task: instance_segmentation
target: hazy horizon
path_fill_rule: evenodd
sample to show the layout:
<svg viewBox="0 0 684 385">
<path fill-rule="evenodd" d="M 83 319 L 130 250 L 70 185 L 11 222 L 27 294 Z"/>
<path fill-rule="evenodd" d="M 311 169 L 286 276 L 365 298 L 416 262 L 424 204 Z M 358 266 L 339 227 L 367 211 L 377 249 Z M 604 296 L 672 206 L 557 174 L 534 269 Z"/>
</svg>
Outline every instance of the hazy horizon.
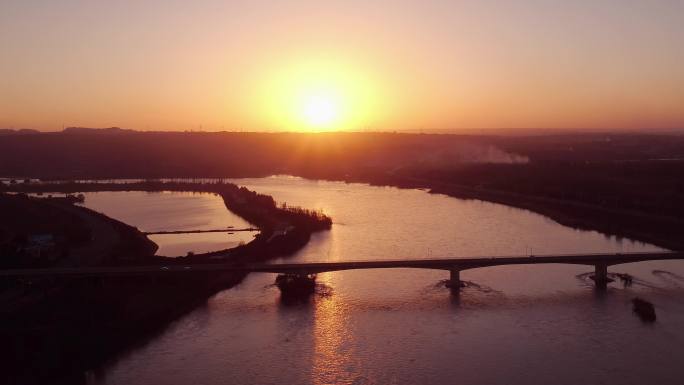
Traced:
<svg viewBox="0 0 684 385">
<path fill-rule="evenodd" d="M 684 134 L 684 128 L 675 127 L 671 128 L 650 127 L 638 128 L 528 128 L 521 127 L 509 128 L 463 128 L 451 129 L 447 128 L 435 129 L 374 130 L 370 129 L 362 130 L 347 129 L 333 130 L 298 130 L 294 129 L 272 130 L 256 130 L 217 129 L 207 128 L 195 129 L 191 128 L 185 129 L 142 129 L 116 126 L 106 127 L 65 126 L 54 129 L 41 129 L 29 127 L 0 127 L 0 132 L 4 130 L 10 130 L 18 133 L 22 130 L 35 131 L 42 133 L 60 133 L 73 129 L 96 130 L 120 129 L 125 132 L 172 133 L 269 133 L 276 134 L 280 133 L 311 134 L 339 133 L 358 134 L 431 134 L 454 135 L 486 135 L 509 136 L 541 135 L 598 134 L 668 134 L 677 135 Z"/>
<path fill-rule="evenodd" d="M 65 126 L 102 127 L 116 126 L 140 130 L 171 131 L 326 131 L 404 131 L 471 130 L 562 129 L 591 130 L 650 129 L 667 130 L 684 128 L 684 70 L 684 26 L 681 22 L 684 2 L 669 0 L 644 2 L 611 0 L 564 3 L 531 0 L 502 4 L 491 1 L 422 2 L 404 1 L 321 3 L 311 1 L 270 3 L 258 1 L 242 2 L 205 1 L 194 3 L 150 1 L 143 4 L 136 2 L 96 3 L 81 1 L 50 3 L 9 0 L 0 5 L 0 46 L 4 47 L 0 70 L 5 75 L 0 93 L 0 126 L 56 131 Z"/>
</svg>

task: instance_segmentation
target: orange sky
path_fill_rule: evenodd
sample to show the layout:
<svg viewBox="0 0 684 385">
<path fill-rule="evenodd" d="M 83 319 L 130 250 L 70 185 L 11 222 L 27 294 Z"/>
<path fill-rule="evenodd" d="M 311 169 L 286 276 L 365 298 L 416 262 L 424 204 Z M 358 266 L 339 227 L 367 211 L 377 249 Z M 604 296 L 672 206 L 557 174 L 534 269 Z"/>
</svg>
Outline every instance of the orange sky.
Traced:
<svg viewBox="0 0 684 385">
<path fill-rule="evenodd" d="M 89 1 L 45 2 L 4 0 L 0 6 L 0 126 L 57 130 L 64 126 L 117 126 L 145 130 L 251 130 L 395 130 L 481 128 L 684 128 L 684 2 L 675 0 L 513 1 L 347 1 L 343 2 L 285 1 L 144 1 L 93 2 Z"/>
</svg>

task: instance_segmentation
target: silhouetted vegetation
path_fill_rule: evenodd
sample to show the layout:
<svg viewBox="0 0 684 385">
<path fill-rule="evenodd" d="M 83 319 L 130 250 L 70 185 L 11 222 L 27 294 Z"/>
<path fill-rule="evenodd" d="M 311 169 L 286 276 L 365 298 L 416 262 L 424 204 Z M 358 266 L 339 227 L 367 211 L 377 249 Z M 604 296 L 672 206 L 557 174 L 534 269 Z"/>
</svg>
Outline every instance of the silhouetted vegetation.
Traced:
<svg viewBox="0 0 684 385">
<path fill-rule="evenodd" d="M 81 381 L 83 368 L 91 368 L 150 334 L 158 332 L 160 327 L 204 302 L 206 298 L 220 290 L 234 286 L 245 277 L 242 273 L 211 272 L 187 272 L 181 275 L 167 274 L 152 279 L 145 277 L 72 278 L 12 279 L 2 281 L 3 303 L 0 312 L 0 336 L 4 351 L 11 353 L 3 361 L 10 369 L 0 372 L 0 382 L 25 383 L 55 382 L 55 378 L 64 377 L 65 384 Z M 15 195 L 0 194 L 0 210 L 8 208 L 11 215 L 0 218 L 0 229 L 11 235 L 21 231 L 23 222 L 28 229 L 42 222 L 24 214 L 35 212 L 41 215 L 51 231 L 64 228 L 74 210 L 81 210 L 91 216 L 108 223 L 119 236 L 119 242 L 99 264 L 152 265 L 225 262 L 244 263 L 260 261 L 292 253 L 307 244 L 312 231 L 331 228 L 331 219 L 322 213 L 285 205 L 278 207 L 273 198 L 230 183 L 188 183 L 147 181 L 138 183 L 83 183 L 69 182 L 49 184 L 23 183 L 8 185 L 7 189 L 38 193 L 60 193 L 71 194 L 87 191 L 179 191 L 212 192 L 220 195 L 231 210 L 259 227 L 261 231 L 253 241 L 232 249 L 172 259 L 152 256 L 155 250 L 149 248 L 150 242 L 137 229 L 87 209 L 72 204 L 80 200 L 78 194 L 46 199 L 30 198 L 23 193 Z M 74 220 L 81 230 L 88 230 L 77 215 Z"/>
<path fill-rule="evenodd" d="M 684 223 L 684 135 L 610 134 L 564 134 L 529 137 L 491 137 L 486 141 L 506 152 L 524 156 L 530 161 L 517 163 L 465 162 L 439 165 L 418 163 L 392 171 L 394 178 L 388 183 L 401 186 L 430 188 L 432 192 L 442 193 L 457 197 L 487 200 L 527 209 L 546 215 L 565 225 L 648 242 L 670 249 L 684 249 L 684 238 L 681 231 Z"/>
<path fill-rule="evenodd" d="M 266 231 L 270 231 L 290 225 L 304 230 L 311 231 L 329 229 L 332 224 L 331 218 L 320 212 L 297 207 L 288 206 L 284 204 L 279 207 L 271 196 L 261 194 L 225 181 L 199 182 L 184 182 L 147 180 L 147 181 L 127 183 L 87 182 L 68 181 L 53 183 L 45 183 L 21 184 L 6 186 L 0 186 L 0 190 L 27 193 L 57 193 L 74 194 L 80 192 L 103 191 L 169 191 L 202 192 L 214 193 L 222 197 L 228 208 L 248 221 Z"/>
<path fill-rule="evenodd" d="M 0 143 L 0 175 L 22 177 L 64 178 L 144 178 L 255 177 L 276 174 L 290 174 L 310 178 L 363 182 L 374 184 L 427 188 L 433 191 L 463 198 L 483 199 L 528 209 L 544 214 L 563 224 L 636 239 L 675 249 L 684 249 L 684 238 L 679 230 L 684 223 L 684 135 L 613 134 L 567 134 L 539 136 L 510 136 L 362 133 L 297 134 L 293 133 L 195 133 L 139 132 L 112 129 L 101 131 L 75 129 L 69 132 L 6 136 Z"/>
<path fill-rule="evenodd" d="M 61 207 L 63 199 L 42 199 L 32 198 L 24 194 L 12 195 L 0 193 L 0 268 L 19 267 L 45 267 L 54 265 L 69 254 L 69 249 L 83 244 L 90 240 L 91 232 L 82 219 Z"/>
<path fill-rule="evenodd" d="M 105 178 L 255 177 L 276 174 L 291 174 L 314 178 L 339 179 L 356 179 L 419 162 L 439 164 L 463 161 L 523 161 L 514 155 L 500 152 L 483 137 L 473 136 L 396 134 L 386 133 L 335 133 L 317 134 L 295 133 L 235 133 L 139 132 L 119 130 L 76 130 L 64 132 L 5 136 L 0 143 L 0 175 L 56 179 Z M 31 162 L 25 161 L 30 154 Z"/>
<path fill-rule="evenodd" d="M 286 303 L 301 300 L 305 300 L 315 292 L 316 284 L 316 275 L 314 274 L 307 275 L 295 274 L 279 274 L 276 278 L 276 285 L 279 289 L 281 293 L 281 299 Z"/>
</svg>

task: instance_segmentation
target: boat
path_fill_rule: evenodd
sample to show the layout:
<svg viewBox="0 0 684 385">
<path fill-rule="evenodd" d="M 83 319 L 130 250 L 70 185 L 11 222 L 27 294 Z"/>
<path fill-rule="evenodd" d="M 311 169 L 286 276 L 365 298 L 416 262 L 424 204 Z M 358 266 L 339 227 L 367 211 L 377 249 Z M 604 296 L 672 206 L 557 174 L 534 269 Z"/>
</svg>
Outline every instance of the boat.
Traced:
<svg viewBox="0 0 684 385">
<path fill-rule="evenodd" d="M 632 299 L 633 307 L 633 311 L 640 317 L 642 321 L 650 322 L 654 322 L 656 319 L 656 315 L 653 304 L 649 302 L 639 298 Z"/>
</svg>

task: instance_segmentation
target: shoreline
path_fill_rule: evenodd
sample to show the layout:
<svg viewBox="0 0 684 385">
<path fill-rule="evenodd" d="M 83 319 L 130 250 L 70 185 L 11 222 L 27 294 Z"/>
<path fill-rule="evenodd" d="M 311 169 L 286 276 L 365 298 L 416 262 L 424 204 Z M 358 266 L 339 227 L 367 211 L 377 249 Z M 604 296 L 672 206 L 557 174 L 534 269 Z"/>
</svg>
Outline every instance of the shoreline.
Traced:
<svg viewBox="0 0 684 385">
<path fill-rule="evenodd" d="M 472 199 L 495 203 L 526 210 L 547 217 L 561 225 L 585 231 L 596 231 L 605 235 L 620 238 L 625 238 L 638 242 L 649 243 L 661 248 L 676 251 L 684 250 L 684 242 L 678 230 L 684 223 L 673 218 L 648 215 L 644 213 L 617 210 L 566 200 L 557 200 L 535 196 L 528 196 L 502 191 L 478 189 L 465 186 L 447 185 L 430 187 L 429 193 L 442 194 L 461 199 Z"/>
<path fill-rule="evenodd" d="M 462 186 L 454 184 L 384 175 L 384 185 L 402 188 L 423 188 L 434 194 L 442 194 L 461 199 L 474 199 L 497 203 L 538 213 L 566 226 L 610 234 L 623 234 L 627 237 L 661 246 L 668 244 L 668 239 L 650 237 L 644 230 L 652 229 L 656 236 L 659 228 L 652 227 L 652 222 L 659 220 L 672 226 L 667 218 L 656 218 L 635 213 L 607 209 L 579 203 Z M 90 355 L 100 357 L 85 367 L 100 367 L 135 346 L 146 343 L 148 336 L 159 335 L 169 323 L 199 306 L 218 291 L 232 287 L 240 282 L 245 276 L 223 276 L 208 285 L 205 276 L 192 281 L 199 286 L 191 290 L 181 288 L 174 284 L 174 278 L 152 284 L 144 283 L 150 297 L 139 301 L 154 305 L 154 309 L 145 308 L 146 317 L 133 317 L 124 321 L 125 326 L 110 324 L 103 326 L 105 333 L 100 329 L 92 330 L 92 339 L 107 338 L 106 347 L 88 346 L 85 351 L 103 353 Z M 306 244 L 316 225 L 303 232 L 290 234 L 289 241 L 270 244 L 266 241 L 274 230 L 283 226 L 282 221 L 257 210 L 249 210 L 234 188 L 224 190 L 219 185 L 211 183 L 141 182 L 132 184 L 108 183 L 82 183 L 60 184 L 61 192 L 68 193 L 87 191 L 139 191 L 146 185 L 145 191 L 189 191 L 215 193 L 222 197 L 227 208 L 262 229 L 262 236 L 245 245 L 231 249 L 171 259 L 162 257 L 164 264 L 185 263 L 191 258 L 193 263 L 212 263 L 212 257 L 222 256 L 236 262 L 272 258 L 277 251 L 287 254 L 287 250 L 296 250 Z M 611 224 L 615 215 L 621 215 L 634 221 L 635 229 L 617 227 Z M 85 302 L 97 300 L 101 297 L 111 295 L 106 289 L 97 289 Z M 26 185 L 26 188 L 55 192 L 55 184 L 41 185 Z M 262 195 L 249 192 L 255 202 L 266 202 L 267 207 L 277 208 L 274 203 L 268 203 Z M 126 295 L 136 295 L 141 283 L 132 282 Z M 69 382 L 80 379 L 83 367 L 73 369 L 74 376 Z M 157 299 L 174 297 L 173 304 Z M 360 180 L 354 180 L 359 183 L 379 184 Z M 125 314 L 138 315 L 142 313 L 133 311 Z M 78 330 L 79 334 L 69 335 L 73 338 L 84 331 Z M 672 248 L 678 247 L 674 241 Z M 93 287 L 85 285 L 89 290 Z"/>
<path fill-rule="evenodd" d="M 576 201 L 556 199 L 540 196 L 528 195 L 500 190 L 487 189 L 434 180 L 403 176 L 390 173 L 370 174 L 361 176 L 338 178 L 307 176 L 297 176 L 309 180 L 322 180 L 334 182 L 357 183 L 383 187 L 393 187 L 401 189 L 420 189 L 432 194 L 440 194 L 459 199 L 474 200 L 499 204 L 514 208 L 526 210 L 546 217 L 564 226 L 584 231 L 596 231 L 606 236 L 629 239 L 637 242 L 648 243 L 661 248 L 674 251 L 684 251 L 684 237 L 679 229 L 684 228 L 684 219 L 651 214 L 640 211 L 620 210 Z"/>
<path fill-rule="evenodd" d="M 184 276 L 181 283 L 178 277 L 171 276 L 155 279 L 135 278 L 79 279 L 61 282 L 49 279 L 38 281 L 23 290 L 32 293 L 32 302 L 13 306 L 12 312 L 5 314 L 0 334 L 8 356 L 4 361 L 12 371 L 3 371 L 3 380 L 13 383 L 84 383 L 84 372 L 101 367 L 133 347 L 145 344 L 148 338 L 162 332 L 171 322 L 200 306 L 216 293 L 239 284 L 247 274 L 235 273 L 198 273 L 192 276 Z M 327 216 L 307 210 L 277 207 L 272 198 L 231 184 L 210 185 L 198 184 L 154 185 L 147 185 L 148 191 L 163 187 L 163 191 L 198 191 L 216 193 L 222 197 L 227 209 L 260 228 L 261 232 L 250 243 L 230 249 L 178 258 L 138 255 L 133 259 L 124 257 L 132 251 L 124 249 L 102 264 L 168 264 L 187 263 L 190 257 L 194 263 L 218 262 L 210 257 L 223 256 L 237 263 L 247 261 L 262 261 L 290 254 L 306 245 L 312 232 L 328 229 L 332 221 Z M 89 209 L 78 206 L 77 209 L 108 220 L 122 231 L 134 231 L 137 235 L 147 239 L 138 229 Z M 277 237 L 271 237 L 280 227 L 293 225 L 297 227 Z M 100 186 L 89 186 L 90 190 L 82 189 L 82 184 L 77 191 L 62 191 L 66 193 L 89 191 L 108 191 Z"/>
<path fill-rule="evenodd" d="M 546 217 L 562 225 L 585 231 L 596 231 L 608 236 L 631 239 L 638 242 L 649 243 L 662 248 L 672 250 L 684 250 L 684 238 L 677 229 L 684 226 L 684 220 L 672 217 L 652 215 L 646 212 L 613 209 L 577 201 L 557 199 L 533 195 L 528 195 L 502 190 L 485 189 L 477 186 L 472 186 L 383 172 L 369 172 L 352 177 L 347 176 L 333 177 L 322 175 L 293 175 L 308 180 L 322 180 L 349 183 L 361 183 L 373 186 L 386 186 L 406 189 L 423 189 L 434 194 L 441 194 L 459 199 L 471 199 L 500 204 L 529 211 Z M 127 191 L 119 187 L 112 186 L 110 191 Z M 122 183 L 104 183 L 110 185 L 117 185 Z"/>
</svg>

